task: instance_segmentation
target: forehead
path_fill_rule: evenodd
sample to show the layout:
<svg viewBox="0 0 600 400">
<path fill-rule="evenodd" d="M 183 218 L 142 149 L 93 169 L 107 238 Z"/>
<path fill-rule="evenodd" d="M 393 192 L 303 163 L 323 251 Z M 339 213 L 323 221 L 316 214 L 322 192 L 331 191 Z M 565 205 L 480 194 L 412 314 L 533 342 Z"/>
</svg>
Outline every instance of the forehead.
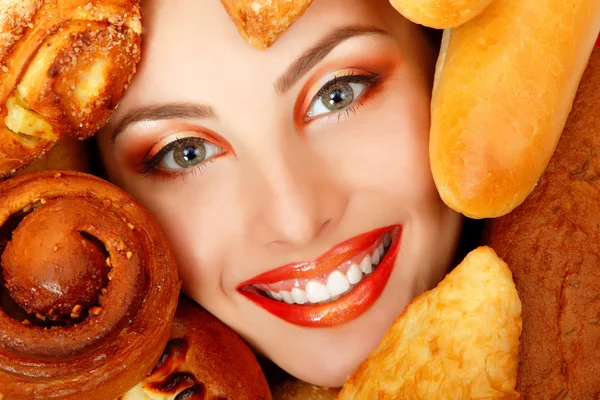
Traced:
<svg viewBox="0 0 600 400">
<path fill-rule="evenodd" d="M 337 28 L 351 25 L 384 27 L 387 14 L 393 9 L 386 7 L 387 0 L 314 0 L 313 4 L 272 47 L 265 51 L 257 50 L 246 43 L 238 33 L 235 26 L 218 0 L 144 0 L 144 57 L 127 99 L 133 98 L 141 85 L 145 96 L 134 100 L 141 102 L 152 97 L 153 90 L 165 97 L 168 92 L 177 90 L 181 101 L 181 88 L 197 82 L 213 83 L 220 77 L 227 76 L 228 82 L 248 82 L 263 78 L 271 80 L 278 75 L 304 51 L 313 45 L 326 34 Z"/>
</svg>

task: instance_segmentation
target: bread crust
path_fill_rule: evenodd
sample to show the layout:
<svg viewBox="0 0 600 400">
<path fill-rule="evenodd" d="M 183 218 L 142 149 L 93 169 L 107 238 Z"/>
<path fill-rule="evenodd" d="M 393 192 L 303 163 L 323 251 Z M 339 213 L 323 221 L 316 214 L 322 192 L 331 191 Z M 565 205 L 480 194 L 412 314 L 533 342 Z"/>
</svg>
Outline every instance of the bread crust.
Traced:
<svg viewBox="0 0 600 400">
<path fill-rule="evenodd" d="M 278 38 L 301 16 L 312 3 L 313 0 L 221 0 L 228 14 L 235 24 L 239 33 L 248 43 L 258 49 L 263 50 L 273 45 Z"/>
<path fill-rule="evenodd" d="M 450 207 L 472 218 L 487 218 L 505 215 L 519 205 L 532 190 L 551 157 L 570 111 L 574 96 L 600 28 L 600 3 L 596 0 L 547 0 L 532 2 L 516 0 L 493 1 L 480 15 L 460 27 L 445 31 L 435 79 L 431 108 L 430 162 L 434 180 L 442 198 Z"/>
<path fill-rule="evenodd" d="M 419 296 L 408 306 L 386 334 L 380 344 L 345 384 L 339 396 L 338 400 L 427 400 L 448 399 L 459 400 L 482 399 L 519 399 L 519 394 L 514 390 L 516 385 L 519 338 L 521 331 L 521 305 L 509 268 L 490 248 L 480 247 L 472 252 L 434 289 Z"/>
<path fill-rule="evenodd" d="M 154 370 L 139 384 L 129 392 L 119 398 L 119 400 L 136 400 L 140 398 L 165 399 L 188 399 L 197 398 L 235 400 L 239 399 L 260 400 L 271 400 L 271 393 L 266 379 L 256 358 L 251 350 L 235 332 L 194 302 L 181 296 L 173 322 L 169 343 Z"/>
<path fill-rule="evenodd" d="M 104 125 L 124 94 L 141 56 L 141 13 L 138 0 L 28 0 L 22 1 L 0 0 L 0 125 L 0 179 L 8 176 L 45 153 L 65 134 L 78 139 L 88 138 Z"/>
<path fill-rule="evenodd" d="M 529 399 L 597 399 L 600 393 L 600 239 L 600 48 L 596 48 L 581 82 L 573 109 L 552 159 L 535 189 L 522 205 L 507 216 L 490 221 L 486 240 L 511 267 L 523 306 L 523 332 L 521 341 L 518 389 Z"/>
<path fill-rule="evenodd" d="M 493 0 L 390 0 L 391 5 L 408 19 L 418 24 L 437 29 L 444 29 L 456 27 L 472 19 L 486 8 Z"/>
</svg>

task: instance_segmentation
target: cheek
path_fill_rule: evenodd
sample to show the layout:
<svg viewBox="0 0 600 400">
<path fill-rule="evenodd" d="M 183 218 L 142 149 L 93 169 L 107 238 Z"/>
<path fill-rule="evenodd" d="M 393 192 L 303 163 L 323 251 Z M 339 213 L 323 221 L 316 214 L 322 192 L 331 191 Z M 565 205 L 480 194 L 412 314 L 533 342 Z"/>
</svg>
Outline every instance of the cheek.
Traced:
<svg viewBox="0 0 600 400">
<path fill-rule="evenodd" d="M 155 181 L 153 177 L 139 178 L 130 176 L 125 178 L 125 188 L 152 213 L 159 223 L 178 259 L 180 278 L 184 283 L 184 291 L 198 301 L 203 301 L 197 294 L 209 297 L 215 297 L 220 285 L 224 262 L 223 257 L 226 253 L 228 242 L 222 239 L 231 236 L 221 230 L 224 225 L 223 221 L 224 201 L 215 198 L 210 186 L 218 180 L 189 177 L 185 184 L 179 181 L 167 182 Z"/>
<path fill-rule="evenodd" d="M 439 200 L 430 170 L 428 150 L 429 134 L 429 98 L 427 90 L 421 85 L 402 86 L 395 85 L 386 89 L 382 96 L 373 99 L 346 122 L 334 126 L 335 132 L 324 133 L 319 140 L 320 149 L 328 149 L 325 158 L 331 161 L 331 169 L 337 171 L 339 179 L 345 182 L 354 189 L 391 196 L 408 207 L 430 204 Z M 397 79 L 400 81 L 411 82 L 410 77 Z"/>
</svg>

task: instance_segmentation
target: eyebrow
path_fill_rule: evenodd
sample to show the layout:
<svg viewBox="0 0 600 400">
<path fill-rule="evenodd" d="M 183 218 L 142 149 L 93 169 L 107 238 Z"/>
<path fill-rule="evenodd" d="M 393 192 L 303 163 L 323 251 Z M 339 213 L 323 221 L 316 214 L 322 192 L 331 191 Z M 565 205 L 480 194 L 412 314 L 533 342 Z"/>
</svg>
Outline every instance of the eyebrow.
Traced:
<svg viewBox="0 0 600 400">
<path fill-rule="evenodd" d="M 182 102 L 176 102 L 174 103 L 162 104 L 136 109 L 127 114 L 114 130 L 112 136 L 113 143 L 116 140 L 117 136 L 131 124 L 142 121 L 156 121 L 182 118 L 183 119 L 217 119 L 216 113 L 211 106 L 199 104 Z"/>
<path fill-rule="evenodd" d="M 367 26 L 347 26 L 335 30 L 324 37 L 316 44 L 304 52 L 274 83 L 275 91 L 280 95 L 286 92 L 335 48 L 348 39 L 369 34 L 388 34 L 383 29 Z M 113 131 L 112 138 L 113 143 L 119 134 L 132 124 L 143 121 L 154 121 L 174 119 L 217 119 L 217 114 L 211 106 L 186 102 L 171 103 L 154 105 L 133 110 L 126 115 Z"/>
<path fill-rule="evenodd" d="M 353 37 L 371 34 L 388 34 L 383 30 L 378 28 L 367 26 L 347 26 L 335 30 L 323 38 L 315 45 L 304 52 L 276 81 L 274 85 L 277 93 L 281 95 L 288 91 L 292 86 L 321 61 L 334 49 L 343 42 Z"/>
</svg>

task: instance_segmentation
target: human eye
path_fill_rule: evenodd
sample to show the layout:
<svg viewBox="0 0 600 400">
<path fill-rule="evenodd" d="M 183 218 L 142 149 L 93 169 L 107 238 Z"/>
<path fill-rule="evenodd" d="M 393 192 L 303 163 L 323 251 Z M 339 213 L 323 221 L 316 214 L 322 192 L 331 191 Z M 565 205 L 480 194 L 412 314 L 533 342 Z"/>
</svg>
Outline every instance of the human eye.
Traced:
<svg viewBox="0 0 600 400">
<path fill-rule="evenodd" d="M 188 134 L 176 134 L 168 137 L 155 144 L 143 161 L 143 173 L 172 174 L 176 174 L 183 173 L 188 170 L 196 170 L 203 167 L 214 158 L 223 154 L 227 151 L 223 147 L 201 137 Z"/>
<path fill-rule="evenodd" d="M 355 111 L 358 106 L 362 105 L 365 97 L 381 80 L 380 74 L 361 71 L 343 71 L 337 73 L 319 88 L 317 92 L 312 98 L 305 115 L 305 123 L 320 117 L 335 114 L 342 112 L 350 113 Z"/>
</svg>

